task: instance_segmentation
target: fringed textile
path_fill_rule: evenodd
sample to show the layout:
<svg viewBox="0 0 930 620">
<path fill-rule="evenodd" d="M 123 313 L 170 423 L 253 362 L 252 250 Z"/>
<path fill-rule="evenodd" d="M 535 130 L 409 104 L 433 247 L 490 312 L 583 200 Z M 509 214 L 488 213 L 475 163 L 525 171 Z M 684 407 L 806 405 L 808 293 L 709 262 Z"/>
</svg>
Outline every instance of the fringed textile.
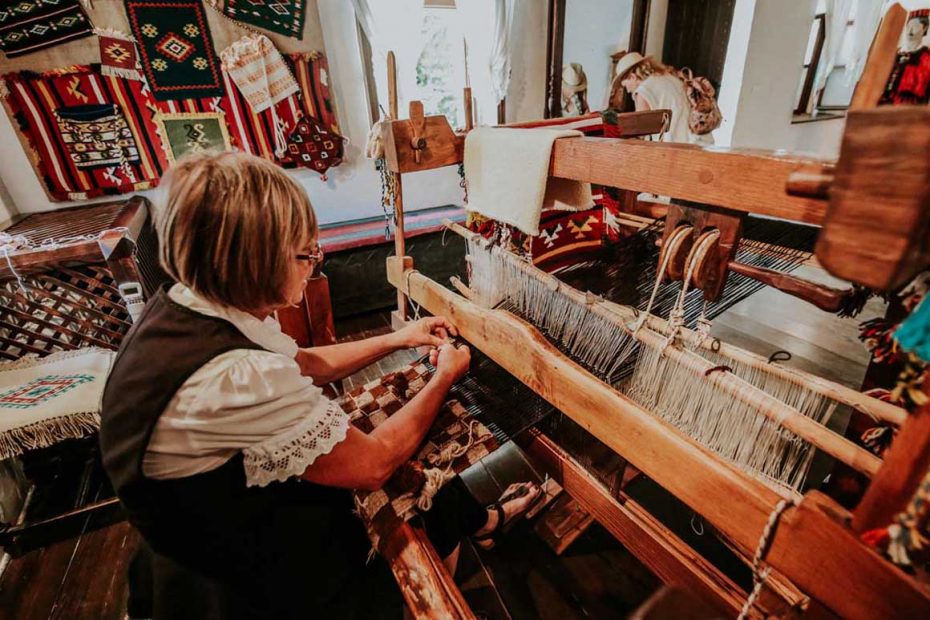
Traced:
<svg viewBox="0 0 930 620">
<path fill-rule="evenodd" d="M 342 163 L 344 150 L 344 138 L 327 130 L 322 124 L 312 117 L 305 117 L 298 122 L 296 127 L 288 137 L 286 155 L 298 165 L 314 170 L 325 180 L 327 170 Z"/>
<path fill-rule="evenodd" d="M 231 147 L 224 114 L 220 112 L 199 112 L 193 113 L 184 112 L 175 114 L 169 113 L 157 113 L 154 118 L 158 128 L 160 137 L 171 163 L 189 154 L 211 151 L 228 151 Z"/>
<path fill-rule="evenodd" d="M 87 104 L 89 105 L 62 107 L 54 111 L 61 136 L 66 145 L 72 161 L 77 168 L 82 169 L 94 168 L 102 166 L 118 166 L 125 172 L 131 173 L 127 164 L 139 161 L 139 152 L 132 134 L 119 106 L 112 104 Z"/>
<path fill-rule="evenodd" d="M 366 526 L 375 549 L 384 535 L 415 515 L 418 509 L 427 510 L 433 496 L 445 482 L 496 449 L 499 445 L 494 435 L 482 424 L 457 400 L 449 400 L 442 407 L 416 456 L 396 472 L 383 488 L 377 491 L 354 491 L 357 509 Z M 433 372 L 423 363 L 416 362 L 400 370 L 349 392 L 339 399 L 339 405 L 349 416 L 351 423 L 363 432 L 369 433 L 395 413 L 426 385 Z"/>
<path fill-rule="evenodd" d="M 99 427 L 99 409 L 105 381 L 115 354 L 103 349 L 90 348 L 56 353 L 43 358 L 29 357 L 0 365 L 0 459 L 10 458 L 29 450 L 47 447 L 67 438 L 78 438 L 94 433 Z"/>
<path fill-rule="evenodd" d="M 112 76 L 135 80 L 142 80 L 143 76 L 134 39 L 129 35 L 119 31 L 110 29 L 99 29 L 94 31 L 98 37 L 101 65 L 101 74 L 105 76 Z"/>
</svg>

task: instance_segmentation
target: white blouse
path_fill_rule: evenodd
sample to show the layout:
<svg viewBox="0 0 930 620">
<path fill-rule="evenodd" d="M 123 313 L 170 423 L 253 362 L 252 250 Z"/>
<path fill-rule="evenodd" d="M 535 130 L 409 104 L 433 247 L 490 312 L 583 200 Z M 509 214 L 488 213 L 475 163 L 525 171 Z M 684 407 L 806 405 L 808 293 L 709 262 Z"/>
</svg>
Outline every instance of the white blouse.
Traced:
<svg viewBox="0 0 930 620">
<path fill-rule="evenodd" d="M 672 111 L 671 124 L 662 139 L 668 142 L 699 143 L 713 144 L 712 134 L 698 135 L 691 133 L 689 126 L 690 105 L 684 83 L 680 78 L 671 74 L 656 74 L 648 77 L 637 87 L 635 94 L 643 98 L 652 110 L 663 109 L 668 109 Z"/>
<path fill-rule="evenodd" d="M 294 340 L 282 332 L 277 322 L 270 317 L 262 321 L 247 313 L 210 302 L 179 283 L 168 292 L 171 300 L 199 313 L 227 320 L 250 340 L 267 350 L 233 350 L 217 356 L 192 374 L 175 394 L 156 424 L 143 459 L 143 474 L 154 479 L 175 479 L 213 470 L 243 451 L 247 485 L 260 486 L 301 474 L 318 456 L 329 453 L 347 435 L 348 416 L 303 374 L 295 359 L 299 347 Z"/>
</svg>

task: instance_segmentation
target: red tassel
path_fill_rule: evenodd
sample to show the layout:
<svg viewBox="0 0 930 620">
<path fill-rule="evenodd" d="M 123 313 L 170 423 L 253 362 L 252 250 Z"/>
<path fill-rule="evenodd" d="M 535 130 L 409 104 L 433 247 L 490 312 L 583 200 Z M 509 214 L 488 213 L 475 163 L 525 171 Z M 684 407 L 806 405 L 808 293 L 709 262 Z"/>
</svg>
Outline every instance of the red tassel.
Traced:
<svg viewBox="0 0 930 620">
<path fill-rule="evenodd" d="M 864 543 L 874 548 L 884 548 L 888 545 L 890 538 L 887 527 L 870 530 L 865 532 L 860 537 Z"/>
</svg>

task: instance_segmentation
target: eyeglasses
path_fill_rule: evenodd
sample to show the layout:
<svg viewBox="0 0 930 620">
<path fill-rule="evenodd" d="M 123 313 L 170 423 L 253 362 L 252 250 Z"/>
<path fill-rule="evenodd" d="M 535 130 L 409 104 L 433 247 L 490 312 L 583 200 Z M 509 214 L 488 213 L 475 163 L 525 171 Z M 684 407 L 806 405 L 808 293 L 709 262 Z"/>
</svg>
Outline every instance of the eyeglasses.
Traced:
<svg viewBox="0 0 930 620">
<path fill-rule="evenodd" d="M 309 254 L 297 254 L 295 259 L 300 260 L 309 261 L 318 264 L 322 263 L 324 258 L 324 254 L 322 248 L 318 248 L 316 252 Z"/>
</svg>

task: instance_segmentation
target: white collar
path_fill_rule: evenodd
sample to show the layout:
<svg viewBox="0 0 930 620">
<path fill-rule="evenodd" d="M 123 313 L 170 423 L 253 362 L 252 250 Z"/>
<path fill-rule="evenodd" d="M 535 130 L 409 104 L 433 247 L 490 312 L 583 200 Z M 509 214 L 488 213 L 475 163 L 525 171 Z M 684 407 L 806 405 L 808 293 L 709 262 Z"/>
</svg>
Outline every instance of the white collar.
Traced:
<svg viewBox="0 0 930 620">
<path fill-rule="evenodd" d="M 185 285 L 178 283 L 171 287 L 168 293 L 169 299 L 189 309 L 204 315 L 223 319 L 234 325 L 243 335 L 256 344 L 270 351 L 284 355 L 292 359 L 296 356 L 299 348 L 295 340 L 282 332 L 279 324 L 272 315 L 262 321 L 248 313 L 232 307 L 220 305 L 201 296 Z"/>
</svg>

